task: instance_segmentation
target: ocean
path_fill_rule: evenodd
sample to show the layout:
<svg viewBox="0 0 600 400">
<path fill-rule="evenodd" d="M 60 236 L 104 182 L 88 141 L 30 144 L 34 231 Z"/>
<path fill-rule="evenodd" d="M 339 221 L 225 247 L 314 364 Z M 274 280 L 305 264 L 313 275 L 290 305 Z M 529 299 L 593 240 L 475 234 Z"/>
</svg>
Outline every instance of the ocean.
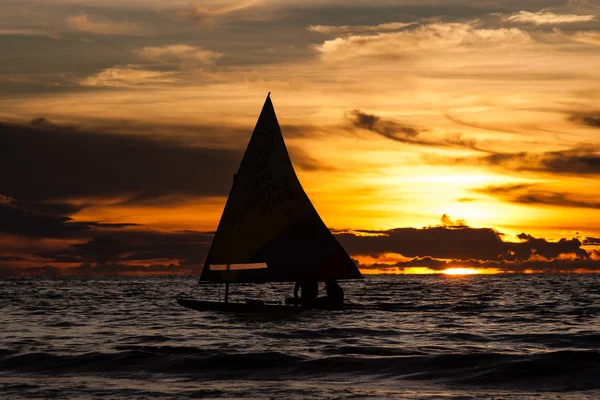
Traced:
<svg viewBox="0 0 600 400">
<path fill-rule="evenodd" d="M 334 399 L 600 399 L 600 275 L 538 275 L 419 276 L 415 275 L 367 276 L 363 281 L 341 282 L 348 301 L 359 304 L 394 303 L 396 311 L 308 311 L 291 316 L 241 315 L 194 311 L 180 307 L 173 298 L 180 294 L 217 300 L 219 286 L 197 284 L 195 277 L 113 277 L 0 279 L 0 398 L 14 399 L 73 398 L 104 398 L 135 399 L 155 398 Z M 232 285 L 230 301 L 254 298 L 281 300 L 292 293 L 293 284 Z"/>
</svg>

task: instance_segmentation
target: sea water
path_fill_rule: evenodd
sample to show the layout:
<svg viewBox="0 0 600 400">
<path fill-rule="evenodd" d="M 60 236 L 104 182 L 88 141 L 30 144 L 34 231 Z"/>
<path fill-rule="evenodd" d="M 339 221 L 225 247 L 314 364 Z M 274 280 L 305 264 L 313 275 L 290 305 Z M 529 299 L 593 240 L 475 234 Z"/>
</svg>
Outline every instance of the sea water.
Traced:
<svg viewBox="0 0 600 400">
<path fill-rule="evenodd" d="M 245 315 L 193 311 L 180 307 L 173 298 L 181 293 L 207 300 L 218 300 L 219 285 L 197 285 L 195 277 L 134 277 L 24 278 L 0 280 L 0 398 L 284 398 L 288 399 L 319 398 L 528 399 L 600 399 L 600 275 L 401 276 L 368 276 L 362 281 L 342 282 L 348 301 L 358 304 L 394 303 L 396 311 L 308 311 L 291 316 Z M 293 284 L 231 285 L 230 301 L 259 298 L 277 301 L 292 294 Z"/>
</svg>

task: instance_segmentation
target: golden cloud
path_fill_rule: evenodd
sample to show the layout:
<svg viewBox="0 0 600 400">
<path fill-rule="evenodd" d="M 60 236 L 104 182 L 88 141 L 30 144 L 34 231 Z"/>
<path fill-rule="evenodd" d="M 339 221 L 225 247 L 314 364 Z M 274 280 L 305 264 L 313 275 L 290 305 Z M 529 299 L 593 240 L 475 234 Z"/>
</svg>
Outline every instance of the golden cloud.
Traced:
<svg viewBox="0 0 600 400">
<path fill-rule="evenodd" d="M 117 22 L 105 20 L 92 20 L 87 14 L 83 14 L 76 16 L 71 16 L 67 17 L 67 24 L 71 29 L 83 32 L 100 35 L 122 35 L 141 36 L 145 34 L 144 30 L 136 24 L 127 21 L 121 22 Z"/>
<path fill-rule="evenodd" d="M 203 64 L 212 64 L 217 59 L 223 56 L 223 53 L 216 52 L 189 45 L 181 44 L 174 44 L 170 45 L 153 47 L 146 47 L 135 51 L 136 54 L 146 59 L 158 62 L 170 63 L 179 62 L 195 62 Z"/>
<path fill-rule="evenodd" d="M 570 24 L 571 23 L 589 22 L 595 19 L 594 15 L 559 14 L 554 13 L 546 11 L 533 12 L 521 11 L 504 19 L 507 21 L 521 23 L 532 23 L 538 25 Z"/>
<path fill-rule="evenodd" d="M 531 42 L 533 38 L 525 31 L 514 28 L 484 29 L 476 28 L 473 24 L 465 23 L 438 23 L 434 24 L 423 25 L 415 29 L 391 33 L 380 33 L 376 35 L 354 35 L 326 41 L 315 47 L 324 59 L 341 59 L 355 57 L 396 57 L 408 55 L 412 53 L 427 50 L 441 50 L 445 51 L 458 50 L 465 47 L 486 47 L 492 45 L 517 46 Z"/>
<path fill-rule="evenodd" d="M 158 71 L 143 69 L 133 65 L 129 65 L 121 67 L 120 66 L 105 69 L 95 74 L 80 81 L 80 85 L 89 86 L 122 87 L 128 87 L 144 85 L 166 84 L 173 83 L 177 81 L 176 73 L 171 71 Z"/>
<path fill-rule="evenodd" d="M 417 24 L 413 22 L 410 23 L 396 22 L 386 23 L 375 25 L 345 25 L 341 26 L 323 25 L 312 25 L 307 28 L 309 31 L 327 34 L 333 33 L 337 34 L 344 33 L 369 32 L 393 31 Z"/>
</svg>

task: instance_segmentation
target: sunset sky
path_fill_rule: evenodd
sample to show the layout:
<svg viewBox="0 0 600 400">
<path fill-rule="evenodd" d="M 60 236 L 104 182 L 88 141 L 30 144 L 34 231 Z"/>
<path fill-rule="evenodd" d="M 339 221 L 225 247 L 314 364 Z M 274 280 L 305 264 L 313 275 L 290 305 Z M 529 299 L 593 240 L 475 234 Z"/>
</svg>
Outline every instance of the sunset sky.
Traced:
<svg viewBox="0 0 600 400">
<path fill-rule="evenodd" d="M 0 30 L 0 275 L 124 273 L 199 273 L 242 155 L 269 91 L 298 177 L 322 218 L 364 272 L 437 272 L 452 268 L 470 268 L 490 272 L 553 271 L 600 272 L 600 2 L 596 0 L 447 1 L 374 1 L 288 0 L 284 1 L 158 0 L 2 0 Z"/>
</svg>

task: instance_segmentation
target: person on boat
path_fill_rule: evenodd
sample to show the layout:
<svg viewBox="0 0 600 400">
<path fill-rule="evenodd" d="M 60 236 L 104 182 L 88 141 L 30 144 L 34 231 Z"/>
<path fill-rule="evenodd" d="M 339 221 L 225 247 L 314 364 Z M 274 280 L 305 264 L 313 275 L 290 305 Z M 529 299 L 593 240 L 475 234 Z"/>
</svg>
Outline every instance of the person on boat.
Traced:
<svg viewBox="0 0 600 400">
<path fill-rule="evenodd" d="M 294 289 L 294 297 L 286 299 L 286 304 L 293 304 L 305 306 L 310 306 L 314 304 L 317 298 L 318 294 L 318 281 L 303 281 L 301 282 L 296 282 Z"/>
<path fill-rule="evenodd" d="M 334 280 L 329 280 L 325 281 L 327 296 L 318 298 L 316 304 L 321 307 L 336 309 L 343 308 L 344 300 L 344 292 L 338 283 Z"/>
</svg>

